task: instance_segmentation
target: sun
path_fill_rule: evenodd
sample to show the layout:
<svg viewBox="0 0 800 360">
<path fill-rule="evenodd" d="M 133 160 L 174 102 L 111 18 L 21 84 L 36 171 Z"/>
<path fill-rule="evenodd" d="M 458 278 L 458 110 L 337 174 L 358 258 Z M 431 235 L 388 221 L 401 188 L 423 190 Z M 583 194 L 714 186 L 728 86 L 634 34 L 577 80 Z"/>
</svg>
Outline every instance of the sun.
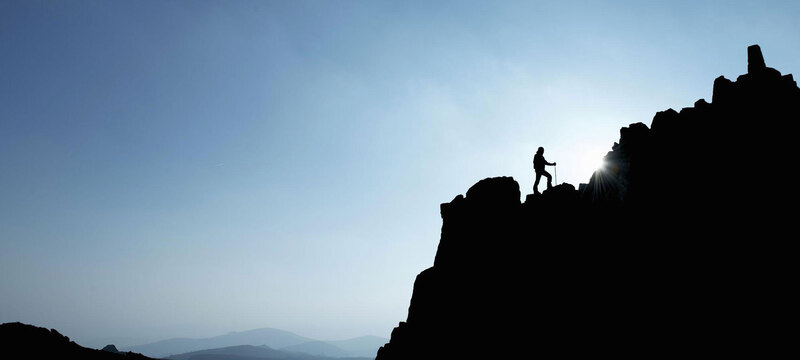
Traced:
<svg viewBox="0 0 800 360">
<path fill-rule="evenodd" d="M 608 151 L 608 150 L 598 147 L 596 148 L 586 149 L 579 154 L 578 161 L 578 167 L 582 173 L 584 173 L 590 176 L 597 171 L 602 171 L 605 167 L 606 163 L 604 159 Z"/>
</svg>

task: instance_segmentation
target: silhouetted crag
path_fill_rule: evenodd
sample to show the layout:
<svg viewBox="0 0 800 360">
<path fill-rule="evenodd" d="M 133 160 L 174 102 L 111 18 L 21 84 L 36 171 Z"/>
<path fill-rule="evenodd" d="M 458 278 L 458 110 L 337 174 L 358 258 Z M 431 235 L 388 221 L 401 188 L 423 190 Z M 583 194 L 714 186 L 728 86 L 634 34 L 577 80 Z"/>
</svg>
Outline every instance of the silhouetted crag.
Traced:
<svg viewBox="0 0 800 360">
<path fill-rule="evenodd" d="M 417 275 L 407 320 L 393 330 L 390 342 L 379 350 L 377 360 L 412 359 L 462 359 L 608 355 L 615 357 L 696 356 L 737 355 L 767 357 L 786 350 L 791 343 L 789 327 L 794 324 L 796 272 L 792 223 L 796 198 L 789 173 L 795 159 L 793 123 L 800 120 L 800 91 L 792 77 L 765 66 L 759 46 L 748 47 L 748 72 L 733 82 L 722 77 L 715 79 L 712 102 L 698 100 L 693 107 L 656 113 L 650 128 L 640 122 L 621 129 L 619 140 L 605 158 L 607 165 L 578 190 L 566 183 L 520 202 L 519 185 L 510 177 L 484 179 L 442 207 L 442 233 L 434 265 Z"/>
<path fill-rule="evenodd" d="M 110 345 L 102 350 L 91 349 L 80 346 L 54 329 L 50 330 L 43 328 L 17 322 L 0 324 L 0 358 L 5 359 L 72 359 L 105 360 L 147 360 L 152 359 L 139 354 L 130 352 L 126 353 L 118 352 L 114 346 Z"/>
<path fill-rule="evenodd" d="M 109 352 L 117 354 L 121 353 L 116 347 L 115 345 L 111 344 L 110 344 L 100 349 L 103 351 Z"/>
</svg>

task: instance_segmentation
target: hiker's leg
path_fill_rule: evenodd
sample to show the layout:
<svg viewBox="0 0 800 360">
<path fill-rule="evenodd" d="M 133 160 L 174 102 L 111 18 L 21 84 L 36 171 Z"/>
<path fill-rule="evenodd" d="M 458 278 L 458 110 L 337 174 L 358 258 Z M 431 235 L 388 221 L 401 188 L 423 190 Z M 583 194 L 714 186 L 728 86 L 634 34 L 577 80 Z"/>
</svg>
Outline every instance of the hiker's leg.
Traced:
<svg viewBox="0 0 800 360">
<path fill-rule="evenodd" d="M 536 174 L 534 186 L 533 185 L 534 194 L 538 194 L 539 193 L 538 189 L 538 185 L 540 181 L 542 174 L 537 172 Z"/>
<path fill-rule="evenodd" d="M 552 188 L 552 177 L 547 171 L 543 171 L 542 174 L 543 175 L 547 178 L 547 187 L 548 189 Z"/>
</svg>

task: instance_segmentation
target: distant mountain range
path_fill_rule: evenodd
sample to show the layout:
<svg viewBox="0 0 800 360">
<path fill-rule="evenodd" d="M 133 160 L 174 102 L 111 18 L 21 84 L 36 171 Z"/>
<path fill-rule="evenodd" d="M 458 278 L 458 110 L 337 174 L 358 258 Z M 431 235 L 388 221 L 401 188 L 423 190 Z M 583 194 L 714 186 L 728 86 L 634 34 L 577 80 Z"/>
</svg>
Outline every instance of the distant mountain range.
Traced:
<svg viewBox="0 0 800 360">
<path fill-rule="evenodd" d="M 311 355 L 304 353 L 296 353 L 285 351 L 277 350 L 264 346 L 241 345 L 228 347 L 204 350 L 171 356 L 166 358 L 172 360 L 268 360 L 331 360 L 331 357 Z M 375 357 L 352 357 L 348 358 L 335 358 L 338 360 L 365 360 L 372 359 Z"/>
<path fill-rule="evenodd" d="M 204 350 L 234 347 L 242 345 L 248 345 L 256 347 L 267 347 L 273 350 L 277 349 L 290 353 L 303 353 L 311 355 L 334 357 L 364 357 L 375 358 L 378 348 L 386 343 L 388 339 L 375 336 L 367 336 L 337 341 L 321 341 L 301 336 L 287 331 L 271 328 L 262 328 L 241 332 L 233 332 L 223 335 L 207 338 L 194 339 L 186 338 L 176 338 L 140 345 L 123 348 L 122 351 L 131 351 L 141 353 L 153 357 L 160 358 Z"/>
<path fill-rule="evenodd" d="M 293 352 L 300 352 L 315 355 L 322 355 L 332 357 L 365 357 L 374 358 L 379 348 L 389 341 L 388 339 L 375 336 L 364 336 L 351 339 L 335 341 L 312 341 L 282 348 L 281 350 Z"/>
<path fill-rule="evenodd" d="M 378 348 L 388 340 L 374 336 L 367 336 L 341 341 L 326 342 L 309 339 L 289 332 L 276 329 L 265 328 L 242 332 L 236 332 L 206 339 L 172 339 L 135 347 L 163 351 L 175 351 L 173 356 L 154 355 L 153 358 L 164 358 L 176 360 L 341 360 L 363 360 L 374 359 Z M 111 343 L 100 350 L 83 347 L 53 329 L 47 329 L 17 322 L 0 324 L 0 359 L 18 357 L 56 359 L 119 359 L 148 360 L 151 358 L 127 349 L 120 351 Z M 285 345 L 278 349 L 265 345 L 254 345 L 240 344 L 233 346 L 217 345 L 228 342 L 250 342 Z M 198 350 L 182 351 L 176 349 L 185 348 L 191 346 L 206 347 Z"/>
</svg>

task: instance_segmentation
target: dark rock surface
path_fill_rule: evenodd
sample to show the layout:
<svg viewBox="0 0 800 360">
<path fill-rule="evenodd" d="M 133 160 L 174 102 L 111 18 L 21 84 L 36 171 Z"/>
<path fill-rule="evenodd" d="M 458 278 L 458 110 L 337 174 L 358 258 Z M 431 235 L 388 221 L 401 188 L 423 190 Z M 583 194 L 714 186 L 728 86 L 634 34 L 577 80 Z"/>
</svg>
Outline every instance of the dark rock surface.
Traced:
<svg viewBox="0 0 800 360">
<path fill-rule="evenodd" d="M 86 348 L 77 344 L 54 329 L 48 329 L 16 322 L 0 324 L 0 358 L 5 359 L 66 359 L 131 360 L 145 360 L 152 359 L 139 354 L 130 352 L 126 353 L 112 352 L 105 349 L 116 348 L 112 344 L 101 350 Z"/>
<path fill-rule="evenodd" d="M 792 78 L 766 66 L 759 47 L 748 47 L 748 72 L 733 82 L 722 77 L 715 79 L 711 104 L 701 99 L 690 108 L 657 112 L 649 128 L 640 122 L 621 129 L 620 138 L 605 158 L 607 165 L 578 190 L 566 183 L 520 202 L 519 184 L 507 177 L 485 179 L 441 207 L 442 231 L 434 265 L 417 275 L 407 320 L 393 330 L 390 342 L 379 350 L 377 359 L 463 359 L 608 355 L 615 357 L 692 356 L 770 356 L 787 351 L 797 298 L 794 294 L 796 252 L 791 228 L 797 196 L 793 190 L 790 173 L 796 155 L 794 125 L 800 118 L 800 90 Z"/>
</svg>

